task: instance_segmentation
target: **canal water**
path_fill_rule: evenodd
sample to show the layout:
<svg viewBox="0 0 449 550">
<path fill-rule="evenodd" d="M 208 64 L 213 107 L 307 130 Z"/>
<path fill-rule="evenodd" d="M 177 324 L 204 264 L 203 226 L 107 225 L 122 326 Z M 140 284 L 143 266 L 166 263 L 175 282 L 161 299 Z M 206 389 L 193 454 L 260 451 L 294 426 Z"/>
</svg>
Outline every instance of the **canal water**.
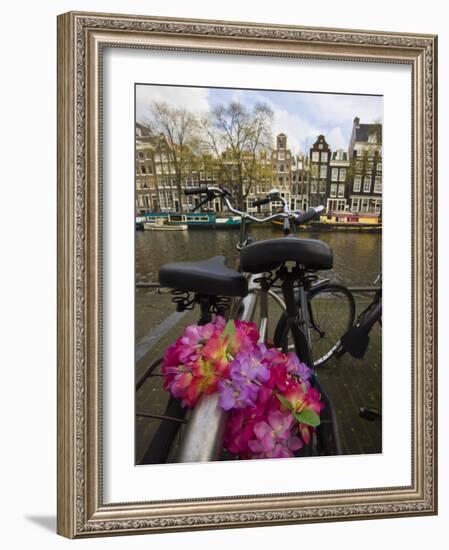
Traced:
<svg viewBox="0 0 449 550">
<path fill-rule="evenodd" d="M 239 232 L 234 229 L 219 230 L 213 229 L 199 229 L 195 230 L 169 232 L 157 231 L 136 232 L 136 281 L 158 282 L 158 269 L 165 263 L 177 261 L 197 261 L 216 255 L 223 255 L 227 258 L 226 262 L 229 267 L 236 267 L 238 263 L 238 252 L 236 248 Z M 351 231 L 340 231 L 338 232 L 300 232 L 300 236 L 324 240 L 332 248 L 334 256 L 334 269 L 321 274 L 350 286 L 367 286 L 372 284 L 381 270 L 381 233 L 363 233 Z M 281 237 L 283 233 L 275 227 L 255 226 L 250 229 L 250 234 L 259 240 Z"/>
</svg>

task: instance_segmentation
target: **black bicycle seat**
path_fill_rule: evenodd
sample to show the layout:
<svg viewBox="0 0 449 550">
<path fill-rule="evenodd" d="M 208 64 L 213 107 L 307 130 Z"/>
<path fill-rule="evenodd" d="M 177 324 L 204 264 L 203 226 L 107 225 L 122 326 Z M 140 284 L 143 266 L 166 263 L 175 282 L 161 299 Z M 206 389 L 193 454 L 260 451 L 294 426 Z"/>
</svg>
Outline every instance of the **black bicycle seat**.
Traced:
<svg viewBox="0 0 449 550">
<path fill-rule="evenodd" d="M 222 296 L 235 297 L 233 296 L 245 297 L 248 291 L 248 285 L 246 277 L 235 270 L 228 268 L 225 264 L 225 256 L 216 256 L 206 260 L 193 262 L 178 262 L 166 264 L 161 267 L 159 271 L 159 281 L 162 286 L 170 288 L 192 292 L 203 295 Z"/>
<path fill-rule="evenodd" d="M 293 236 L 287 236 L 287 237 L 258 241 L 249 245 L 242 249 L 240 257 L 240 265 L 242 270 L 251 273 L 260 273 L 278 268 L 285 262 L 292 261 L 302 265 L 307 269 L 322 270 L 333 268 L 333 257 L 331 248 L 321 240 L 300 238 Z"/>
</svg>

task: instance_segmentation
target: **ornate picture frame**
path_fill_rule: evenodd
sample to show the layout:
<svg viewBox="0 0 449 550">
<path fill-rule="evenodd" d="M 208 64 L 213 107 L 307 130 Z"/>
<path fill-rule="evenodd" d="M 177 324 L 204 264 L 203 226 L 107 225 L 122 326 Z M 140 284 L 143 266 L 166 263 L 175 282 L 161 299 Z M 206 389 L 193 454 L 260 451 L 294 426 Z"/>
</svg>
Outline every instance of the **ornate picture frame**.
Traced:
<svg viewBox="0 0 449 550">
<path fill-rule="evenodd" d="M 437 265 L 437 190 L 437 36 L 429 35 L 334 29 L 107 14 L 71 12 L 58 16 L 58 533 L 69 538 L 201 529 L 209 529 L 311 522 L 427 515 L 437 513 L 437 360 L 437 309 L 436 301 Z M 411 484 L 406 486 L 308 492 L 151 501 L 137 502 L 105 503 L 103 496 L 103 374 L 102 149 L 102 56 L 105 48 L 132 48 L 165 51 L 178 51 L 310 59 L 401 64 L 411 67 L 412 105 L 412 184 L 412 260 L 411 441 Z"/>
</svg>

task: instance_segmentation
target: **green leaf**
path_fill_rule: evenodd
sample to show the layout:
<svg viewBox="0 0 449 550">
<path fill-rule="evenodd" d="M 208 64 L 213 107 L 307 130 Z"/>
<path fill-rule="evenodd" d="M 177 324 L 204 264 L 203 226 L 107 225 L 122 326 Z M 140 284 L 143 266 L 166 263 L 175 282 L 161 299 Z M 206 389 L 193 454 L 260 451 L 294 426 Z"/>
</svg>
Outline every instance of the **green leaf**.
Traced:
<svg viewBox="0 0 449 550">
<path fill-rule="evenodd" d="M 277 397 L 283 406 L 287 408 L 289 410 L 293 410 L 293 408 L 291 404 L 286 398 L 279 394 L 276 394 Z"/>
<path fill-rule="evenodd" d="M 300 413 L 295 413 L 294 415 L 297 421 L 311 426 L 316 427 L 320 425 L 320 418 L 315 412 L 310 409 L 305 409 Z"/>
<path fill-rule="evenodd" d="M 225 340 L 225 339 L 228 335 L 231 342 L 234 338 L 236 329 L 235 325 L 234 320 L 229 320 L 226 325 L 221 335 L 221 340 Z"/>
</svg>

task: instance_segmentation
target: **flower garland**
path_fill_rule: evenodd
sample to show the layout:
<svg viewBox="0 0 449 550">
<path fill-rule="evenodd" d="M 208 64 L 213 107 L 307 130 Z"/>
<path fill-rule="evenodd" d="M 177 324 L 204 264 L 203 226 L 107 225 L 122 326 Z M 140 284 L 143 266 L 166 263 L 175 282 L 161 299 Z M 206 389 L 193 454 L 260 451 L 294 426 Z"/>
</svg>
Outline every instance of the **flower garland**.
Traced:
<svg viewBox="0 0 449 550">
<path fill-rule="evenodd" d="M 219 407 L 229 412 L 224 437 L 224 448 L 239 459 L 292 457 L 301 448 L 309 443 L 313 432 L 320 423 L 320 413 L 324 406 L 320 399 L 320 394 L 310 383 L 312 371 L 292 353 L 284 354 L 276 348 L 268 348 L 259 341 L 259 334 L 255 324 L 236 320 L 226 321 L 218 315 L 214 321 L 203 326 L 193 325 L 187 327 L 180 338 L 165 351 L 162 367 L 165 389 L 182 402 L 183 407 L 193 408 L 202 394 L 219 393 Z"/>
</svg>

